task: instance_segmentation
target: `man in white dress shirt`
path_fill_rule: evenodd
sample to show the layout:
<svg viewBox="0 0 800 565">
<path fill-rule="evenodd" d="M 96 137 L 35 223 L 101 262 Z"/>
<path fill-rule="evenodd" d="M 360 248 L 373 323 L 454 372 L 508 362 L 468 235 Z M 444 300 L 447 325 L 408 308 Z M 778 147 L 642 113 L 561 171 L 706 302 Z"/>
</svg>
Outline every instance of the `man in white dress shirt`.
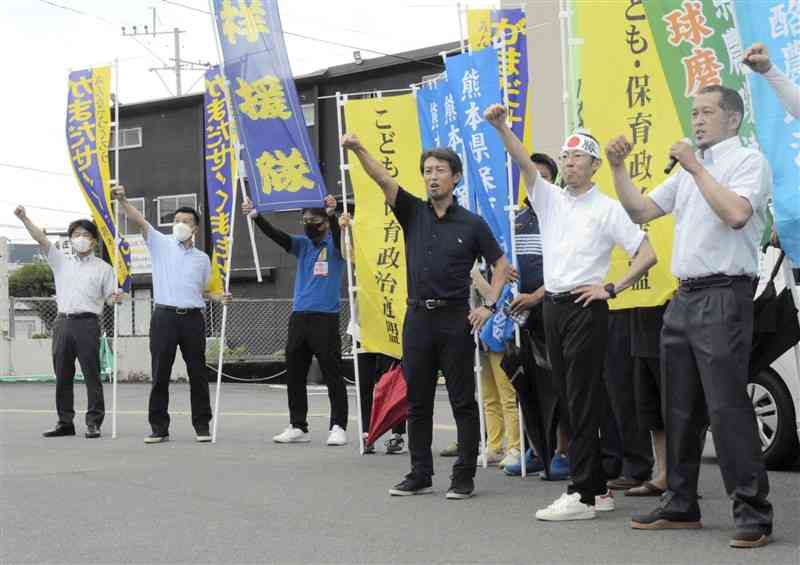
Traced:
<svg viewBox="0 0 800 565">
<path fill-rule="evenodd" d="M 43 433 L 44 437 L 75 436 L 73 387 L 76 357 L 80 364 L 87 391 L 86 438 L 99 438 L 104 417 L 104 397 L 100 374 L 100 320 L 105 302 L 118 301 L 121 295 L 117 290 L 112 267 L 94 254 L 100 234 L 95 224 L 85 219 L 73 221 L 68 228 L 68 236 L 74 254 L 70 255 L 50 242 L 44 232 L 28 218 L 24 207 L 20 206 L 14 211 L 31 236 L 40 246 L 53 272 L 58 313 L 53 329 L 52 350 L 54 370 L 56 377 L 56 406 L 59 419 L 56 427 Z"/>
<path fill-rule="evenodd" d="M 698 152 L 689 143 L 677 142 L 669 152 L 683 167 L 645 197 L 631 181 L 624 161 L 633 148 L 623 136 L 609 142 L 607 154 L 620 200 L 634 222 L 645 223 L 672 212 L 676 217 L 671 273 L 680 279 L 680 287 L 665 313 L 661 339 L 661 361 L 667 447 L 668 492 L 660 507 L 648 514 L 634 515 L 631 525 L 636 529 L 686 529 L 702 527 L 697 499 L 697 484 L 703 444 L 702 433 L 709 421 L 726 490 L 733 503 L 733 515 L 737 530 L 730 542 L 731 547 L 757 547 L 767 544 L 772 530 L 772 507 L 767 498 L 769 486 L 760 446 L 753 407 L 746 391 L 753 326 L 754 280 L 758 272 L 759 244 L 766 220 L 766 208 L 772 185 L 771 167 L 757 149 L 743 147 L 737 134 L 744 114 L 743 101 L 736 91 L 718 85 L 703 88 L 693 101 L 692 120 Z"/>
<path fill-rule="evenodd" d="M 549 506 L 535 513 L 538 519 L 550 521 L 593 519 L 597 510 L 613 510 L 613 500 L 607 495 L 606 480 L 601 464 L 601 446 L 599 432 L 605 412 L 605 391 L 602 376 L 606 352 L 608 324 L 608 300 L 633 285 L 656 261 L 656 255 L 646 236 L 627 216 L 619 203 L 604 195 L 591 179 L 601 164 L 599 144 L 589 135 L 578 133 L 569 136 L 562 147 L 561 168 L 567 187 L 563 189 L 544 180 L 529 157 L 526 149 L 506 124 L 506 109 L 498 104 L 486 109 L 485 117 L 498 131 L 508 152 L 519 166 L 525 180 L 527 193 L 541 225 L 545 293 L 544 319 L 547 347 L 554 377 L 566 405 L 570 431 L 569 457 L 571 482 L 566 493 Z M 622 246 L 633 259 L 626 275 L 615 283 L 604 284 L 610 265 L 611 251 L 617 245 Z"/>
</svg>

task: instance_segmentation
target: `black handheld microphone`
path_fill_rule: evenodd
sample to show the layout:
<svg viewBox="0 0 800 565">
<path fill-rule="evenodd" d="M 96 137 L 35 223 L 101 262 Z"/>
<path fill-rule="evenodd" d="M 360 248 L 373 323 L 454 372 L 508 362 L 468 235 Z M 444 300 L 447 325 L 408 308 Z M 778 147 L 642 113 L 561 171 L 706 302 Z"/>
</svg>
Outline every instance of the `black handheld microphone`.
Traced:
<svg viewBox="0 0 800 565">
<path fill-rule="evenodd" d="M 679 161 L 676 158 L 671 156 L 669 159 L 667 164 L 664 169 L 664 174 L 670 174 Z M 683 138 L 681 141 L 693 147 L 692 141 L 688 138 Z"/>
</svg>

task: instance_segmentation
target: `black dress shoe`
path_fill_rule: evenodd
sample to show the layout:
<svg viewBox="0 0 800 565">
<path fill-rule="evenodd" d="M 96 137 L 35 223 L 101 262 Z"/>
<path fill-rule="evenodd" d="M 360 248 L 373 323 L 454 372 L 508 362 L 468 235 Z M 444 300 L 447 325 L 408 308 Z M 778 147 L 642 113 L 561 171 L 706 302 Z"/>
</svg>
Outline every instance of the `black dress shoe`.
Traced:
<svg viewBox="0 0 800 565">
<path fill-rule="evenodd" d="M 43 433 L 43 437 L 49 438 L 51 437 L 74 436 L 75 434 L 75 429 L 73 424 L 67 424 L 59 423 L 54 428 Z"/>
<path fill-rule="evenodd" d="M 101 437 L 100 427 L 96 425 L 88 425 L 85 434 L 85 438 L 97 438 Z"/>
</svg>

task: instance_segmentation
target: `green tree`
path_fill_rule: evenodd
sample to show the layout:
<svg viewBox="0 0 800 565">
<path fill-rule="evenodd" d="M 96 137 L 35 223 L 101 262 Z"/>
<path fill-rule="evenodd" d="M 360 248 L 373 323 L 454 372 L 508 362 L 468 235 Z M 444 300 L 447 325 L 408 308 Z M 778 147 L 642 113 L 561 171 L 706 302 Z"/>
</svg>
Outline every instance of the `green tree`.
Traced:
<svg viewBox="0 0 800 565">
<path fill-rule="evenodd" d="M 43 297 L 48 298 L 55 294 L 55 286 L 52 271 L 48 264 L 41 262 L 23 265 L 9 277 L 9 292 L 12 297 L 23 298 Z M 34 310 L 35 310 L 44 323 L 48 331 L 51 331 L 57 312 L 55 305 L 48 301 L 33 301 L 25 303 Z"/>
</svg>

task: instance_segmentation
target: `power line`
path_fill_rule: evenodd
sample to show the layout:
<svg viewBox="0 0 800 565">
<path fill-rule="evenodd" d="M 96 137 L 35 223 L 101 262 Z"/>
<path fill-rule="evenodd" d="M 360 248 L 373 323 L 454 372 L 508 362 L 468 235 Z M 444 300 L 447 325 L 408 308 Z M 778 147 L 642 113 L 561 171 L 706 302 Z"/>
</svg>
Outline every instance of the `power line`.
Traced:
<svg viewBox="0 0 800 565">
<path fill-rule="evenodd" d="M 424 64 L 440 69 L 444 68 L 444 65 L 421 60 L 383 52 L 374 49 L 356 46 L 296 33 L 288 31 L 284 29 L 282 34 L 326 44 L 333 45 L 349 49 L 362 51 L 366 52 L 394 58 L 408 62 L 412 62 Z M 161 0 L 161 2 L 201 13 L 211 16 L 211 13 L 206 10 L 201 9 L 170 0 Z"/>
<path fill-rule="evenodd" d="M 4 167 L 27 171 L 60 176 L 71 176 L 70 173 L 48 170 L 31 167 L 26 166 L 0 162 L 0 167 Z"/>
</svg>

